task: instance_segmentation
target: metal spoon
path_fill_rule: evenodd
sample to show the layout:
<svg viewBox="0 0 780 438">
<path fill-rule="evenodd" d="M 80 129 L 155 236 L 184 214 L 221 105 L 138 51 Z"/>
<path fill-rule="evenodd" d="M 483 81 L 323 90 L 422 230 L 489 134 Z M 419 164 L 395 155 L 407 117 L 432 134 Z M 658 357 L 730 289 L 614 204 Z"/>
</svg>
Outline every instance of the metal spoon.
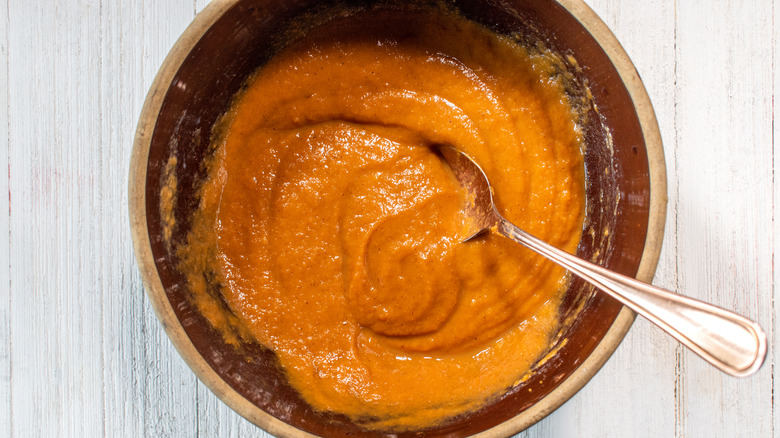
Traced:
<svg viewBox="0 0 780 438">
<path fill-rule="evenodd" d="M 458 181 L 473 197 L 473 202 L 466 202 L 465 212 L 472 221 L 468 240 L 484 232 L 493 231 L 522 244 L 564 267 L 651 321 L 717 368 L 733 376 L 747 376 L 757 371 L 764 361 L 767 349 L 766 335 L 758 324 L 724 309 L 667 291 L 611 271 L 562 251 L 529 234 L 506 220 L 497 210 L 493 202 L 491 186 L 484 172 L 469 156 L 450 146 L 439 146 L 437 150 L 452 169 Z"/>
</svg>

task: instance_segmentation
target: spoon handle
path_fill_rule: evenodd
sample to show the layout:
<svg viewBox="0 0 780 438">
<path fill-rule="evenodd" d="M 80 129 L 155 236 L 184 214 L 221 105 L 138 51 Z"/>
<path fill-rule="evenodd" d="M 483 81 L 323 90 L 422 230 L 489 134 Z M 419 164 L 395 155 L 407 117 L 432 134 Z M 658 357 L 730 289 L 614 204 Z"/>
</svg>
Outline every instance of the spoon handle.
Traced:
<svg viewBox="0 0 780 438">
<path fill-rule="evenodd" d="M 562 266 L 607 293 L 664 330 L 714 366 L 733 376 L 747 376 L 757 371 L 764 361 L 767 349 L 766 335 L 758 324 L 730 311 L 647 284 L 632 278 L 616 273 L 560 250 L 531 235 L 499 216 L 498 232 L 522 244 Z"/>
</svg>

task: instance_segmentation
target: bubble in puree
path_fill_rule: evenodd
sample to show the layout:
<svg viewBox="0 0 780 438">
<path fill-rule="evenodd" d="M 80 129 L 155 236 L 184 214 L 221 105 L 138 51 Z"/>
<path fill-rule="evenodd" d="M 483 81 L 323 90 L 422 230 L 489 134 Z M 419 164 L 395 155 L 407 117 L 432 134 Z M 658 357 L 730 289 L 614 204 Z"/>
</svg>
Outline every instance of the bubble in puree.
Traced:
<svg viewBox="0 0 780 438">
<path fill-rule="evenodd" d="M 585 183 L 580 129 L 551 55 L 540 49 L 529 49 L 449 12 L 373 10 L 329 20 L 278 52 L 250 79 L 223 120 L 181 264 L 195 292 L 204 287 L 204 272 L 211 272 L 225 302 L 250 337 L 275 352 L 291 384 L 314 409 L 346 415 L 369 429 L 421 429 L 484 406 L 518 382 L 548 350 L 559 323 L 558 309 L 567 281 L 566 272 L 517 244 L 491 234 L 464 243 L 462 207 L 467 200 L 450 170 L 430 147 L 437 144 L 453 145 L 475 158 L 492 181 L 499 210 L 517 225 L 569 252 L 576 251 L 583 225 Z M 213 320 L 220 317 L 205 305 L 202 311 Z"/>
</svg>

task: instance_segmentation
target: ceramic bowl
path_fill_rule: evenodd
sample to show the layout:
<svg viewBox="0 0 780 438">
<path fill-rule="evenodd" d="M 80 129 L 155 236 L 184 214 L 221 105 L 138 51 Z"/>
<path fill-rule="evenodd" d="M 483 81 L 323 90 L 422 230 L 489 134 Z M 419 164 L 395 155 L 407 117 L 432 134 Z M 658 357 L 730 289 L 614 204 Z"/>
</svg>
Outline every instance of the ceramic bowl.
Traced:
<svg viewBox="0 0 780 438">
<path fill-rule="evenodd" d="M 271 351 L 249 343 L 239 350 L 227 344 L 189 302 L 186 281 L 176 269 L 176 249 L 186 235 L 191 214 L 198 204 L 197 188 L 205 173 L 201 165 L 208 153 L 211 130 L 247 77 L 272 55 L 272 42 L 291 21 L 314 8 L 327 7 L 328 2 L 299 0 L 214 0 L 192 23 L 172 49 L 154 81 L 140 116 L 131 162 L 129 189 L 130 217 L 136 255 L 150 301 L 173 344 L 200 379 L 227 404 L 256 425 L 277 436 L 335 436 L 376 437 L 390 434 L 363 430 L 345 417 L 313 411 L 290 386 Z M 660 251 L 666 208 L 665 166 L 659 131 L 649 98 L 629 58 L 603 22 L 580 0 L 454 0 L 451 4 L 468 17 L 499 32 L 542 41 L 549 49 L 577 60 L 568 67 L 578 80 L 589 85 L 594 102 L 586 128 L 587 224 L 598 232 L 585 233 L 577 253 L 619 272 L 648 282 L 652 279 Z M 549 414 L 579 390 L 609 358 L 633 323 L 634 313 L 576 279 L 566 294 L 561 312 L 562 327 L 553 356 L 537 367 L 531 377 L 483 409 L 426 430 L 397 433 L 392 436 L 506 436 L 525 429 Z M 160 207 L 166 181 L 172 171 L 177 182 L 173 210 L 176 226 L 166 231 Z"/>
</svg>

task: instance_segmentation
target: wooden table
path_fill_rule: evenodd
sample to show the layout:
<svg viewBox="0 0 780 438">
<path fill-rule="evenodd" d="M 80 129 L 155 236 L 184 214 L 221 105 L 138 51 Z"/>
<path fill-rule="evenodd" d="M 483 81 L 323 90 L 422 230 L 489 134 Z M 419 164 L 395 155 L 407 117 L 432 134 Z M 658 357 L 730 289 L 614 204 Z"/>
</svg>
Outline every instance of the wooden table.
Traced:
<svg viewBox="0 0 780 438">
<path fill-rule="evenodd" d="M 264 436 L 263 432 L 232 412 L 198 381 L 176 353 L 147 302 L 133 257 L 127 215 L 127 171 L 136 123 L 145 94 L 167 51 L 206 0 L 1 0 L 0 5 L 0 221 L 0 415 L 0 437 L 213 437 Z M 762 371 L 748 379 L 725 377 L 643 320 L 638 320 L 618 351 L 586 388 L 553 414 L 519 437 L 765 437 L 774 435 L 780 419 L 773 403 L 776 300 L 775 272 L 780 259 L 773 256 L 780 225 L 774 218 L 780 196 L 774 140 L 780 132 L 773 122 L 780 40 L 780 5 L 771 0 L 753 1 L 587 0 L 613 30 L 637 66 L 655 106 L 665 145 L 669 190 L 667 229 L 656 284 L 742 312 L 762 324 L 770 337 L 770 352 Z"/>
</svg>

